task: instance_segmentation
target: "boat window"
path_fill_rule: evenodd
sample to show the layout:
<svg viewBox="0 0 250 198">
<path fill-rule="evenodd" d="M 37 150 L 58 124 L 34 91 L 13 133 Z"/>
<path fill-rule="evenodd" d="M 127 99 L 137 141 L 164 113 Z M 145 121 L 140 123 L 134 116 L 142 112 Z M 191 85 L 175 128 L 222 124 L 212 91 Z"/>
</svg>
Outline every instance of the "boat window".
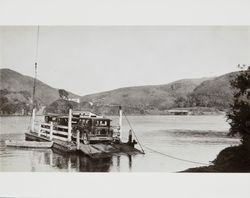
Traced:
<svg viewBox="0 0 250 198">
<path fill-rule="evenodd" d="M 81 125 L 87 126 L 91 126 L 91 122 L 92 124 L 91 120 L 81 120 Z"/>
<path fill-rule="evenodd" d="M 59 121 L 59 125 L 67 126 L 68 124 L 68 119 L 64 118 L 60 118 Z"/>
<path fill-rule="evenodd" d="M 45 116 L 45 121 L 46 123 L 55 122 L 57 121 L 57 117 Z"/>
<path fill-rule="evenodd" d="M 96 120 L 95 122 L 95 126 L 100 126 L 101 127 L 105 126 L 109 126 L 109 121 L 107 120 Z"/>
</svg>

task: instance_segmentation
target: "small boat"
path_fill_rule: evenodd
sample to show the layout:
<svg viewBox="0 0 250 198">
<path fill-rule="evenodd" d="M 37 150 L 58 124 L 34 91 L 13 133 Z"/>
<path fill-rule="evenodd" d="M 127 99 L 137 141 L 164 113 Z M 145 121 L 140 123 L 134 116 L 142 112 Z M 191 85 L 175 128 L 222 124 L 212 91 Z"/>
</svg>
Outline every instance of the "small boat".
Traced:
<svg viewBox="0 0 250 198">
<path fill-rule="evenodd" d="M 6 146 L 13 147 L 31 148 L 51 148 L 53 146 L 53 142 L 46 142 L 30 141 L 20 141 L 8 140 L 6 141 L 5 142 Z"/>
</svg>

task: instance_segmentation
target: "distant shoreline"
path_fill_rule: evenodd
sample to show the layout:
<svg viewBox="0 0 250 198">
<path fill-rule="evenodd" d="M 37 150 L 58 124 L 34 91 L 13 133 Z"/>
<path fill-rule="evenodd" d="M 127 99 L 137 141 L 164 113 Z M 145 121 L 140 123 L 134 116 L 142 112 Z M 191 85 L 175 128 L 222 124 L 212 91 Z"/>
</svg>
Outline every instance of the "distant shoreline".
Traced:
<svg viewBox="0 0 250 198">
<path fill-rule="evenodd" d="M 196 114 L 184 115 L 180 115 L 164 114 L 125 114 L 128 116 L 170 116 L 183 117 L 198 116 L 214 116 L 225 115 L 225 113 L 218 113 L 216 114 Z M 11 115 L 0 115 L 0 117 L 29 117 L 32 115 L 13 115 L 9 114 Z M 115 114 L 107 115 L 109 114 L 103 116 L 120 116 L 118 115 L 113 115 Z M 41 114 L 39 115 L 35 115 L 38 116 L 45 116 L 46 114 L 41 115 Z"/>
<path fill-rule="evenodd" d="M 129 108 L 127 113 L 125 107 L 124 112 L 124 113 L 129 116 L 178 116 L 194 116 L 219 115 L 226 115 L 226 109 L 221 109 L 221 110 L 214 107 L 187 107 L 183 108 L 175 108 L 163 110 L 149 109 L 151 110 L 145 110 L 141 113 L 137 111 L 132 111 L 131 112 Z M 114 116 L 118 115 L 118 112 L 114 111 L 106 111 L 100 108 L 97 112 L 93 109 L 87 109 L 88 111 L 93 112 L 94 112 L 99 115 L 110 116 Z M 1 117 L 14 116 L 32 116 L 29 114 L 24 115 L 20 113 L 16 113 L 14 114 L 0 114 Z M 39 113 L 39 116 L 43 116 L 47 114 L 48 113 L 52 113 L 61 112 L 60 108 L 55 110 L 54 108 L 52 112 L 46 112 L 45 110 L 45 113 L 41 114 L 42 112 Z M 78 109 L 73 109 L 76 110 Z M 102 112 L 104 113 L 99 113 Z"/>
</svg>

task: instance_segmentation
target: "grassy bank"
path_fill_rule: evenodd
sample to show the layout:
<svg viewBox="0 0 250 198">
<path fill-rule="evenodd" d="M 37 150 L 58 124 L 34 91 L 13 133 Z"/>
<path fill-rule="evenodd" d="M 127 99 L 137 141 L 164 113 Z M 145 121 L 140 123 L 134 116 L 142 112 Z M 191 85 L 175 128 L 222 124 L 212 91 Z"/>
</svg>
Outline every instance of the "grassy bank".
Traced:
<svg viewBox="0 0 250 198">
<path fill-rule="evenodd" d="M 242 144 L 240 145 L 226 148 L 221 151 L 213 162 L 213 165 L 191 168 L 180 172 L 250 172 L 250 152 L 249 148 Z"/>
</svg>

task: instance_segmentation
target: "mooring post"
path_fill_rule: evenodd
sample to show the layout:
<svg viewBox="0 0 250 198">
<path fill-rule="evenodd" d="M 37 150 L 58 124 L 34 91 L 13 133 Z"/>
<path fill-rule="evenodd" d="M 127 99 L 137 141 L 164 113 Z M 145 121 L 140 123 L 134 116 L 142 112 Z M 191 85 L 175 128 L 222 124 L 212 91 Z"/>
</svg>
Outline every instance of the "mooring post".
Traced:
<svg viewBox="0 0 250 198">
<path fill-rule="evenodd" d="M 132 130 L 131 129 L 129 130 L 128 143 L 131 144 L 132 142 Z"/>
<path fill-rule="evenodd" d="M 72 109 L 69 109 L 68 124 L 68 141 L 70 142 L 71 141 L 72 131 Z"/>
<path fill-rule="evenodd" d="M 71 157 L 69 157 L 68 160 L 68 172 L 71 172 Z"/>
<path fill-rule="evenodd" d="M 120 141 L 122 138 L 122 108 L 123 107 L 119 106 L 119 126 L 120 130 L 119 128 L 120 137 Z"/>
<path fill-rule="evenodd" d="M 80 132 L 81 131 L 77 130 L 77 142 L 76 140 L 77 146 L 77 150 L 81 149 L 80 148 Z"/>
<path fill-rule="evenodd" d="M 35 118 L 35 108 L 33 108 L 32 113 L 31 127 L 31 131 L 34 132 Z"/>
<path fill-rule="evenodd" d="M 38 130 L 38 135 L 40 138 L 41 134 L 41 123 L 39 123 Z"/>
<path fill-rule="evenodd" d="M 53 138 L 53 122 L 50 122 L 50 134 L 49 139 L 52 140 Z"/>
<path fill-rule="evenodd" d="M 53 152 L 50 152 L 49 159 L 49 165 L 53 166 Z"/>
</svg>

